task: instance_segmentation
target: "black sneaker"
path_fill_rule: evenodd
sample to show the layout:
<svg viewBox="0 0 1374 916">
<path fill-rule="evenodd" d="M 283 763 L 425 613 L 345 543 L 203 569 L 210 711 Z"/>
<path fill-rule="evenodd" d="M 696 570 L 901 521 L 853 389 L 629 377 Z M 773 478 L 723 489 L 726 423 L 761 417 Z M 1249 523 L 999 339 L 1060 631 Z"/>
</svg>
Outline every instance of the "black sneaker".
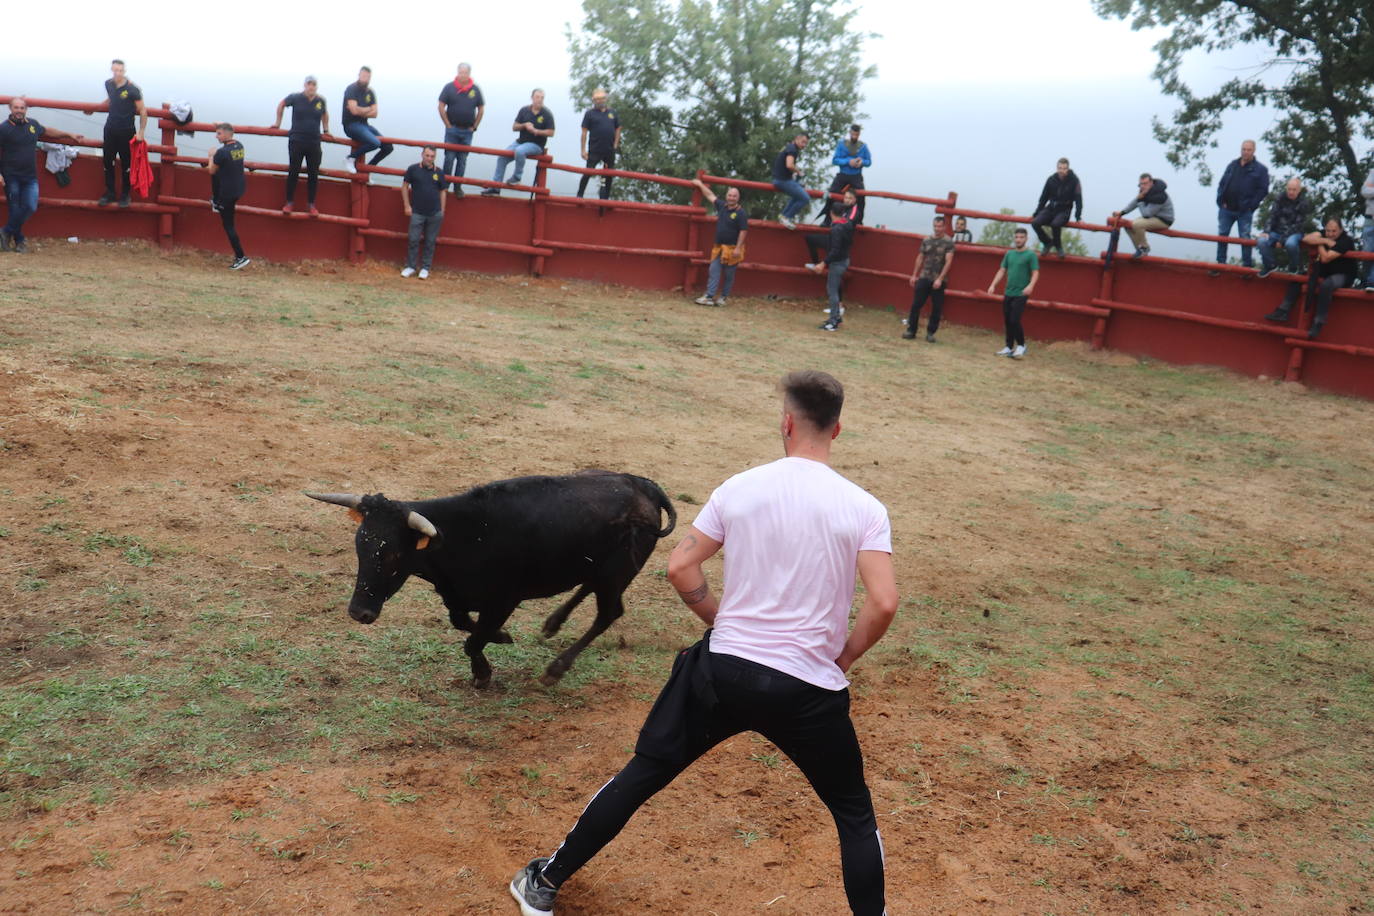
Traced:
<svg viewBox="0 0 1374 916">
<path fill-rule="evenodd" d="M 901 335 L 902 339 L 911 340 L 916 337 L 916 331 L 909 329 Z"/>
<path fill-rule="evenodd" d="M 1275 267 L 1267 266 L 1262 266 L 1258 272 L 1257 276 L 1262 279 L 1265 278 L 1275 271 Z"/>
<path fill-rule="evenodd" d="M 14 252 L 22 254 L 27 253 L 28 247 L 25 240 L 19 240 L 14 243 Z"/>
<path fill-rule="evenodd" d="M 519 905 L 522 916 L 551 916 L 558 889 L 542 882 L 541 875 L 543 867 L 547 864 L 548 858 L 541 857 L 534 859 L 517 873 L 509 886 L 510 892 Z"/>
<path fill-rule="evenodd" d="M 1065 252 L 1062 246 L 1057 246 L 1056 249 L 1057 257 L 1061 259 L 1065 258 L 1066 256 Z"/>
<path fill-rule="evenodd" d="M 221 208 L 217 200 L 212 197 L 209 201 L 211 211 L 214 213 L 218 213 L 221 212 Z"/>
<path fill-rule="evenodd" d="M 928 331 L 925 338 L 926 342 L 931 343 L 936 342 L 936 338 L 934 333 Z"/>
<path fill-rule="evenodd" d="M 1136 260 L 1143 259 L 1149 252 L 1149 247 L 1144 247 L 1136 250 L 1131 257 Z"/>
<path fill-rule="evenodd" d="M 492 197 L 500 195 L 500 188 L 487 188 L 481 192 L 481 196 L 485 196 Z"/>
<path fill-rule="evenodd" d="M 97 202 L 97 205 L 102 207 L 107 206 L 113 203 L 115 199 L 112 193 L 107 192 L 100 197 Z"/>
<path fill-rule="evenodd" d="M 835 331 L 839 329 L 840 322 L 836 321 L 826 321 L 818 326 L 819 329 L 825 331 Z"/>
<path fill-rule="evenodd" d="M 241 257 L 237 257 L 230 265 L 230 269 L 235 270 L 239 270 L 251 263 L 251 259 L 245 256 Z"/>
<path fill-rule="evenodd" d="M 1308 340 L 1312 340 L 1318 337 L 1324 325 L 1323 322 L 1314 322 L 1310 327 L 1306 335 Z"/>
<path fill-rule="evenodd" d="M 1288 321 L 1289 317 L 1289 312 L 1282 309 L 1276 309 L 1276 310 L 1264 316 L 1265 320 L 1280 323 Z"/>
<path fill-rule="evenodd" d="M 129 196 L 126 195 L 119 198 L 118 203 L 118 208 L 128 208 L 131 202 Z"/>
</svg>

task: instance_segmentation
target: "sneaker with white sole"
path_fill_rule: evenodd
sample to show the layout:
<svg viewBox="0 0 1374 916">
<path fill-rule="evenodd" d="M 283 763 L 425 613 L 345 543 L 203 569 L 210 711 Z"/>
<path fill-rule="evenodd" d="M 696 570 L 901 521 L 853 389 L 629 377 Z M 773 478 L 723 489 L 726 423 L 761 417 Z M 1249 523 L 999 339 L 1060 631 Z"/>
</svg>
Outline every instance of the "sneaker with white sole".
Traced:
<svg viewBox="0 0 1374 916">
<path fill-rule="evenodd" d="M 539 879 L 543 868 L 549 859 L 541 857 L 533 860 L 516 874 L 509 886 L 510 892 L 519 905 L 522 916 L 551 916 L 558 889 L 547 885 Z"/>
<path fill-rule="evenodd" d="M 722 297 L 716 299 L 713 303 L 715 307 L 725 307 L 727 303 L 726 298 Z"/>
<path fill-rule="evenodd" d="M 695 304 L 706 306 L 712 306 L 716 303 L 713 298 L 707 295 L 703 295 L 694 300 Z"/>
<path fill-rule="evenodd" d="M 429 278 L 430 273 L 428 269 L 421 269 L 418 274 L 418 279 L 425 280 Z"/>
<path fill-rule="evenodd" d="M 994 354 L 1000 357 L 1010 357 L 1013 352 L 1013 348 L 1005 346 L 997 352 Z"/>
<path fill-rule="evenodd" d="M 242 257 L 238 257 L 230 264 L 230 269 L 235 270 L 240 270 L 247 266 L 252 261 L 248 257 L 244 256 Z"/>
<path fill-rule="evenodd" d="M 1011 358 L 1015 359 L 1019 359 L 1023 358 L 1026 352 L 1026 345 L 1019 345 L 1014 348 L 1010 355 Z"/>
<path fill-rule="evenodd" d="M 409 278 L 415 275 L 416 272 L 414 268 L 410 267 L 406 267 L 400 272 L 401 278 Z"/>
<path fill-rule="evenodd" d="M 779 220 L 780 224 L 789 229 L 796 229 L 796 224 L 791 218 L 785 217 L 780 217 Z"/>
<path fill-rule="evenodd" d="M 345 158 L 345 170 L 351 174 L 357 174 L 357 162 L 356 158 L 350 156 Z"/>
<path fill-rule="evenodd" d="M 842 318 L 846 312 L 845 308 L 842 304 L 840 307 L 840 314 Z M 820 311 L 824 314 L 829 315 L 830 310 L 827 306 Z M 906 324 L 906 319 L 902 319 L 902 324 Z"/>
</svg>

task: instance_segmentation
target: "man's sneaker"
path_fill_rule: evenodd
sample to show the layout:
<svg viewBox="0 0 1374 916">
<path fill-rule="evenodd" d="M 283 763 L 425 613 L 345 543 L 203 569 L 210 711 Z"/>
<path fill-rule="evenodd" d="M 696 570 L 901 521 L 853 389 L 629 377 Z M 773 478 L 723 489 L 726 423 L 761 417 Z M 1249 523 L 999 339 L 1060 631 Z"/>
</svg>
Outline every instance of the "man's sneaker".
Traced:
<svg viewBox="0 0 1374 916">
<path fill-rule="evenodd" d="M 357 174 L 357 162 L 356 158 L 350 156 L 345 158 L 345 170 L 351 174 Z"/>
<path fill-rule="evenodd" d="M 821 309 L 822 314 L 829 315 L 830 311 L 829 307 L 825 307 Z M 840 307 L 840 314 L 842 318 L 846 311 L 845 307 L 842 304 Z M 906 318 L 902 319 L 902 324 L 906 325 Z"/>
<path fill-rule="evenodd" d="M 507 180 L 505 184 L 510 187 L 520 187 L 520 178 L 512 178 Z"/>
<path fill-rule="evenodd" d="M 1062 259 L 1066 257 L 1065 251 L 1062 246 L 1057 246 L 1056 251 L 1058 258 Z"/>
<path fill-rule="evenodd" d="M 1132 256 L 1132 259 L 1136 259 L 1136 260 L 1144 258 L 1149 252 L 1149 247 L 1143 247 L 1137 249 Z"/>
<path fill-rule="evenodd" d="M 1275 271 L 1275 267 L 1266 265 L 1261 267 L 1257 275 L 1260 279 L 1265 278 Z"/>
<path fill-rule="evenodd" d="M 211 211 L 214 213 L 218 213 L 221 212 L 221 208 L 217 200 L 212 197 L 209 201 Z"/>
<path fill-rule="evenodd" d="M 6 229 L 0 229 L 0 251 L 6 251 L 11 250 L 14 246 L 14 239 L 12 233 Z"/>
<path fill-rule="evenodd" d="M 817 274 L 824 273 L 823 268 L 821 263 L 806 263 L 802 266 L 807 270 Z"/>
<path fill-rule="evenodd" d="M 451 193 L 456 197 L 461 198 L 466 196 L 463 188 L 456 183 L 451 185 Z"/>
<path fill-rule="evenodd" d="M 695 304 L 706 306 L 712 306 L 716 304 L 713 298 L 707 295 L 703 295 L 694 300 Z"/>
<path fill-rule="evenodd" d="M 28 248 L 26 240 L 19 240 L 14 243 L 14 247 L 13 249 L 15 253 L 23 254 L 28 252 Z"/>
<path fill-rule="evenodd" d="M 915 338 L 917 333 L 915 329 L 908 329 L 901 334 L 902 339 L 911 340 Z"/>
<path fill-rule="evenodd" d="M 796 229 L 796 224 L 791 218 L 785 217 L 780 217 L 779 220 L 780 224 L 789 229 Z"/>
<path fill-rule="evenodd" d="M 1318 337 L 1324 325 L 1323 322 L 1318 321 L 1312 323 L 1306 336 L 1308 340 L 1312 340 Z"/>
<path fill-rule="evenodd" d="M 401 278 L 409 278 L 415 275 L 416 272 L 414 268 L 407 266 L 400 272 Z"/>
<path fill-rule="evenodd" d="M 715 307 L 725 307 L 727 303 L 727 299 L 723 297 L 719 297 L 713 303 Z"/>
<path fill-rule="evenodd" d="M 312 216 L 319 216 L 320 212 L 315 204 L 310 204 L 309 209 L 309 214 Z"/>
<path fill-rule="evenodd" d="M 113 203 L 115 199 L 114 194 L 107 192 L 100 197 L 97 202 L 97 205 L 102 207 L 107 206 Z"/>
<path fill-rule="evenodd" d="M 230 269 L 235 270 L 241 270 L 252 262 L 247 256 L 241 256 L 243 257 L 238 257 L 230 264 Z"/>
<path fill-rule="evenodd" d="M 1026 345 L 1017 345 L 1012 351 L 1009 358 L 1018 359 L 1023 358 L 1026 352 Z"/>
<path fill-rule="evenodd" d="M 818 326 L 820 330 L 827 331 L 836 331 L 839 327 L 839 322 L 835 321 L 826 321 Z"/>
<path fill-rule="evenodd" d="M 928 331 L 925 338 L 926 342 L 931 343 L 936 342 L 936 338 L 934 333 Z"/>
<path fill-rule="evenodd" d="M 428 279 L 429 275 L 429 269 L 421 269 L 418 274 L 418 279 L 423 280 Z"/>
<path fill-rule="evenodd" d="M 500 188 L 487 188 L 481 192 L 481 196 L 486 196 L 491 197 L 500 195 Z"/>
<path fill-rule="evenodd" d="M 1005 346 L 994 354 L 1001 357 L 1010 357 L 1013 353 L 1013 347 Z"/>
<path fill-rule="evenodd" d="M 294 204 L 291 202 L 286 202 L 282 208 L 282 212 L 288 214 L 294 212 Z"/>
<path fill-rule="evenodd" d="M 541 857 L 533 860 L 516 874 L 509 886 L 510 892 L 519 905 L 522 916 L 548 916 L 553 913 L 553 907 L 557 894 L 557 889 L 543 883 L 540 878 L 543 868 L 549 859 Z"/>
<path fill-rule="evenodd" d="M 1288 321 L 1289 317 L 1289 311 L 1282 308 L 1279 308 L 1263 317 L 1268 321 L 1282 323 Z"/>
<path fill-rule="evenodd" d="M 122 209 L 129 207 L 131 202 L 129 197 L 130 196 L 126 195 L 119 198 L 118 203 L 118 207 Z"/>
</svg>

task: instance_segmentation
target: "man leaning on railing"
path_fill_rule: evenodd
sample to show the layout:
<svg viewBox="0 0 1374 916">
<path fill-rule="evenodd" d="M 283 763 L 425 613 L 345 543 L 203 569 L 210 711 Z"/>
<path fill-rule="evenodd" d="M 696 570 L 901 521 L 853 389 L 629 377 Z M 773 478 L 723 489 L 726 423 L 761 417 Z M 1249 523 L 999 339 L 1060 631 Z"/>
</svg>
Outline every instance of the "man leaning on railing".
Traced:
<svg viewBox="0 0 1374 916">
<path fill-rule="evenodd" d="M 84 138 L 51 128 L 47 128 L 27 116 L 28 106 L 25 98 L 15 97 L 9 103 L 10 115 L 0 126 L 0 186 L 5 190 L 9 212 L 9 220 L 0 231 L 0 252 L 13 251 L 17 253 L 27 253 L 27 244 L 23 229 L 24 224 L 38 208 L 39 188 L 36 167 L 36 147 L 41 138 L 45 142 L 58 141 L 76 144 L 84 143 Z"/>
</svg>

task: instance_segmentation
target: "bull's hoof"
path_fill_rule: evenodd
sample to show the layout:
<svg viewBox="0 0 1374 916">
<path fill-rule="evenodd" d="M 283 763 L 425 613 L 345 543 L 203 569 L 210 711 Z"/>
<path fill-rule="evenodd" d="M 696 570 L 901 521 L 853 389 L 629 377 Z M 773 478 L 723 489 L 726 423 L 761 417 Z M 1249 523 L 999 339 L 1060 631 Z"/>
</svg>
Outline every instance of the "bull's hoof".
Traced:
<svg viewBox="0 0 1374 916">
<path fill-rule="evenodd" d="M 475 676 L 472 681 L 472 686 L 476 689 L 486 689 L 490 684 L 493 677 L 489 674 L 481 677 Z"/>
<path fill-rule="evenodd" d="M 495 644 L 513 644 L 513 639 L 509 633 L 503 630 L 494 635 L 490 640 L 490 643 Z"/>
<path fill-rule="evenodd" d="M 552 627 L 547 624 L 541 629 L 541 636 L 545 639 L 552 639 L 559 631 L 559 627 Z"/>
<path fill-rule="evenodd" d="M 546 673 L 538 678 L 539 683 L 546 687 L 553 687 L 557 685 L 561 679 L 561 675 L 546 672 Z"/>
</svg>

